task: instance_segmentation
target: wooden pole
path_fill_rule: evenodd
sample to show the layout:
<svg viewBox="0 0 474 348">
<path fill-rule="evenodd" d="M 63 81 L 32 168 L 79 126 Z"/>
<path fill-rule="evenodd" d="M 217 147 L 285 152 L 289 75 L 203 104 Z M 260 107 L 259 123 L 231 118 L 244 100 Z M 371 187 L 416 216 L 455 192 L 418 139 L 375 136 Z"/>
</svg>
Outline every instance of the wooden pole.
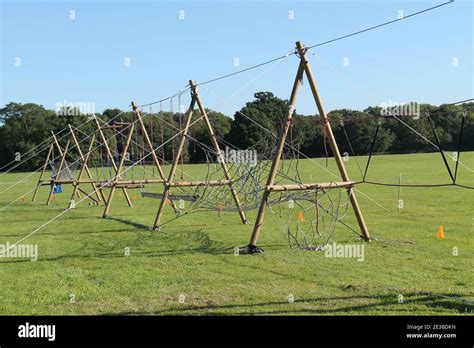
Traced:
<svg viewBox="0 0 474 348">
<path fill-rule="evenodd" d="M 127 152 L 130 144 L 134 129 L 134 124 L 132 123 L 130 127 L 130 129 L 126 144 L 123 151 L 122 155 L 120 159 L 119 165 L 116 170 L 116 173 L 112 187 L 111 187 L 109 195 L 107 200 L 105 209 L 103 214 L 103 218 L 107 218 L 112 203 L 114 192 L 115 194 L 116 186 L 121 177 L 121 173 L 122 169 L 125 159 L 125 155 Z"/>
<path fill-rule="evenodd" d="M 299 40 L 296 44 L 298 52 L 301 58 L 301 61 L 304 65 L 304 69 L 315 101 L 320 114 L 326 124 L 327 135 L 330 141 L 330 145 L 343 181 L 350 181 L 334 135 L 317 88 L 317 86 L 308 60 L 306 56 L 306 50 L 303 44 Z M 349 188 L 347 191 L 359 225 L 363 237 L 366 241 L 370 241 L 370 236 L 361 211 L 353 188 Z"/>
<path fill-rule="evenodd" d="M 54 144 L 51 144 L 45 161 L 36 187 L 33 194 L 32 201 L 33 202 L 35 201 L 39 187 L 41 186 L 43 176 L 49 163 L 49 162 L 52 152 Z"/>
<path fill-rule="evenodd" d="M 93 177 L 91 173 L 87 164 L 90 156 L 95 139 L 95 135 L 93 134 L 90 142 L 87 154 L 85 156 L 80 148 L 79 143 L 77 140 L 75 133 L 71 125 L 69 123 L 69 128 L 71 133 L 74 144 L 78 150 L 79 155 L 82 162 L 82 165 L 79 174 L 77 182 L 73 184 L 74 186 L 73 192 L 71 196 L 71 201 L 72 201 L 79 188 L 80 181 L 82 178 L 83 172 L 86 171 L 88 178 L 92 181 Z M 97 201 L 99 202 L 101 201 L 101 197 L 99 194 L 97 186 L 96 186 L 95 182 L 91 182 L 91 185 L 97 197 Z M 101 187 L 99 190 L 103 190 Z"/>
<path fill-rule="evenodd" d="M 285 127 L 281 136 L 277 147 L 277 151 L 273 160 L 269 175 L 267 181 L 266 187 L 264 192 L 262 198 L 249 245 L 249 251 L 252 252 L 258 251 L 256 245 L 263 222 L 267 203 L 267 200 L 270 193 L 269 186 L 273 186 L 282 154 L 284 149 L 286 139 L 292 120 L 297 98 L 301 85 L 301 81 L 303 76 L 304 68 L 302 60 L 299 65 L 297 73 L 294 82 L 289 102 L 289 108 L 285 125 Z"/>
<path fill-rule="evenodd" d="M 56 144 L 56 146 L 61 157 L 63 154 L 63 152 L 61 147 L 56 137 L 56 136 L 53 131 L 51 131 L 53 139 L 54 144 Z"/>
<path fill-rule="evenodd" d="M 150 152 L 151 152 L 153 163 L 154 161 L 154 168 L 156 167 L 158 171 L 160 177 L 163 181 L 163 183 L 166 179 L 162 169 L 159 163 L 159 161 L 155 150 L 151 140 L 148 134 L 142 118 L 140 113 L 137 108 L 136 104 L 132 101 L 131 104 L 135 115 L 138 121 L 148 147 Z M 175 213 L 178 213 L 179 211 L 174 202 L 174 201 L 170 200 L 170 202 Z"/>
<path fill-rule="evenodd" d="M 107 141 L 96 116 L 94 114 L 94 119 L 102 142 L 106 150 L 107 156 L 108 156 L 113 168 L 116 173 L 117 171 L 117 166 L 115 162 L 110 149 L 108 145 Z M 131 201 L 127 191 L 126 188 L 122 188 L 122 191 L 127 202 L 130 207 L 134 206 L 133 205 Z"/>
<path fill-rule="evenodd" d="M 217 154 L 218 160 L 221 166 L 225 176 L 226 180 L 230 180 L 228 185 L 232 195 L 235 203 L 239 212 L 240 217 L 243 224 L 247 224 L 247 220 L 244 212 L 242 209 L 239 198 L 232 184 L 231 176 L 226 165 L 224 157 L 223 157 L 218 143 L 217 138 L 210 123 L 207 113 L 200 99 L 197 91 L 195 82 L 191 80 L 190 83 L 194 98 L 195 98 L 200 111 L 203 117 L 214 148 Z"/>
<path fill-rule="evenodd" d="M 160 165 L 154 148 L 146 129 L 142 118 L 140 113 L 137 108 L 136 104 L 132 101 L 131 103 L 134 113 L 139 124 L 150 152 L 151 152 L 153 162 L 157 169 L 160 177 L 161 179 L 165 180 L 165 177 L 162 169 Z"/>
<path fill-rule="evenodd" d="M 190 105 L 187 112 L 185 128 L 183 130 L 181 134 L 180 141 L 178 149 L 178 153 L 175 157 L 169 174 L 168 179 L 165 183 L 165 187 L 158 211 L 156 215 L 152 230 L 158 230 L 160 221 L 163 213 L 164 207 L 169 195 L 170 191 L 170 185 L 174 179 L 180 156 L 184 148 L 186 138 L 191 122 L 196 101 L 193 90 L 191 92 L 192 96 L 191 100 Z"/>
<path fill-rule="evenodd" d="M 57 173 L 53 176 L 50 184 L 51 186 L 50 192 L 47 200 L 46 204 L 49 205 L 52 199 L 54 192 L 55 182 L 61 172 L 63 164 L 64 164 L 66 155 L 68 151 L 70 140 L 68 140 L 64 152 L 60 150 L 61 155 L 61 159 L 58 168 Z M 58 145 L 58 149 L 60 149 L 59 144 L 56 145 Z M 54 136 L 55 140 L 56 142 L 56 138 Z"/>
</svg>

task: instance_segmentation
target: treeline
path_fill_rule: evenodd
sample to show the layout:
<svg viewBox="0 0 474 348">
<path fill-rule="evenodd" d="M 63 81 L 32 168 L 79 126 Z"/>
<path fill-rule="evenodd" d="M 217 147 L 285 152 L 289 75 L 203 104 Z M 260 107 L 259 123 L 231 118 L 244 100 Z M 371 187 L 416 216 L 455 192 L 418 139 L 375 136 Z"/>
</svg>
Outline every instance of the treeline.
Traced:
<svg viewBox="0 0 474 348">
<path fill-rule="evenodd" d="M 436 106 L 425 104 L 419 106 L 419 115 L 384 116 L 385 112 L 379 107 L 369 107 L 362 111 L 343 109 L 330 111 L 328 117 L 341 151 L 357 155 L 367 155 L 373 146 L 374 153 L 407 153 L 437 151 L 433 145 L 439 141 L 444 150 L 456 152 L 459 142 L 463 112 L 465 112 L 462 147 L 463 151 L 474 151 L 474 103 L 460 105 L 446 105 Z M 70 137 L 61 137 L 69 132 L 65 128 L 70 124 L 79 129 L 77 133 L 82 149 L 86 151 L 89 142 L 86 136 L 96 130 L 90 115 L 65 116 L 31 103 L 26 104 L 10 103 L 0 110 L 0 168 L 6 170 L 15 164 L 14 160 L 20 155 L 21 160 L 30 159 L 19 164 L 14 170 L 35 170 L 44 163 L 52 131 L 57 134 L 63 147 Z M 231 118 L 219 112 L 210 110 L 208 116 L 222 147 L 233 146 L 238 149 L 255 149 L 259 155 L 269 155 L 274 148 L 285 121 L 289 106 L 287 100 L 280 99 L 269 92 L 255 93 L 255 99 L 249 102 Z M 286 141 L 309 157 L 320 157 L 332 153 L 325 137 L 324 122 L 319 115 L 303 115 L 296 112 Z M 180 140 L 177 134 L 184 125 L 184 114 L 164 112 L 159 114 L 144 114 L 143 119 L 150 137 L 159 157 L 163 156 L 167 162 L 173 161 Z M 183 158 L 184 162 L 198 163 L 206 161 L 206 147 L 211 145 L 204 122 L 196 122 L 189 131 L 190 137 Z M 144 135 L 136 126 L 129 151 L 131 161 L 136 161 L 146 153 Z M 126 141 L 127 129 L 121 135 L 119 129 L 105 129 L 105 134 L 114 155 L 120 153 Z M 108 109 L 98 116 L 103 124 L 111 124 L 115 121 L 124 122 L 133 122 L 133 114 L 115 109 Z M 99 147 L 91 156 L 92 166 L 107 166 L 105 149 Z M 195 120 L 201 116 L 196 109 Z M 430 115 L 429 120 L 425 114 L 427 110 Z"/>
</svg>

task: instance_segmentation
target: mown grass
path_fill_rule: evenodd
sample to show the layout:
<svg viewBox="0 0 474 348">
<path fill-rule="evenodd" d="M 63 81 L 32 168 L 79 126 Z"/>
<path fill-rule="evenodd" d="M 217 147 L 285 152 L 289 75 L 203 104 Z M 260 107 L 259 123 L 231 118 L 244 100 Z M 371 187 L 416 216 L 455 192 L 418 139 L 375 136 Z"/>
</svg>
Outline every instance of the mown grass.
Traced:
<svg viewBox="0 0 474 348">
<path fill-rule="evenodd" d="M 401 188 L 404 209 L 397 210 L 398 188 L 360 184 L 357 193 L 369 229 L 375 240 L 369 243 L 361 242 L 357 235 L 340 225 L 335 231 L 335 241 L 342 244 L 365 243 L 365 258 L 360 262 L 353 258 L 327 258 L 320 252 L 302 251 L 289 248 L 283 221 L 268 211 L 259 244 L 266 252 L 256 255 L 234 255 L 234 249 L 248 244 L 256 212 L 248 211 L 249 225 L 241 225 L 236 212 L 205 212 L 187 215 L 165 224 L 159 232 L 150 230 L 159 201 L 150 199 L 137 198 L 134 208 L 127 207 L 123 198 L 117 195 L 109 219 L 101 219 L 103 206 L 89 206 L 86 201 L 42 228 L 21 243 L 38 245 L 39 257 L 36 262 L 15 258 L 0 258 L 0 314 L 39 315 L 118 314 L 143 315 L 275 314 L 344 315 L 367 314 L 371 315 L 414 314 L 421 315 L 470 314 L 474 313 L 473 267 L 474 245 L 474 190 L 451 187 L 427 188 Z M 48 189 L 43 187 L 35 203 L 30 202 L 31 194 L 6 208 L 9 203 L 34 186 L 37 174 L 30 176 L 27 181 L 9 189 L 12 183 L 26 177 L 27 173 L 0 175 L 0 223 L 0 244 L 16 242 L 65 210 L 72 188 L 63 185 L 63 193 L 57 195 L 51 206 L 44 205 Z M 449 183 L 449 176 L 438 153 L 405 155 L 373 156 L 367 180 L 397 183 L 401 172 L 403 183 Z M 301 160 L 300 170 L 304 179 L 321 182 L 337 179 L 326 171 L 338 173 L 331 158 L 326 169 L 324 159 Z M 470 170 L 460 164 L 458 178 L 460 183 L 474 186 L 474 153 L 463 153 L 461 159 Z M 352 157 L 346 162 L 351 177 L 357 182 L 361 177 L 356 161 L 363 167 L 367 157 Z M 188 165 L 183 169 L 194 176 L 205 175 L 204 165 Z M 436 239 L 436 227 L 441 224 L 445 228 L 445 239 Z M 356 228 L 354 216 L 351 211 L 344 221 Z M 164 218 L 169 220 L 175 217 L 168 206 Z M 155 185 L 147 189 L 159 193 L 162 187 Z M 138 190 L 132 190 L 130 194 L 138 197 Z M 125 248 L 129 248 L 131 256 L 125 256 Z M 458 248 L 458 256 L 453 255 L 453 248 Z"/>
</svg>

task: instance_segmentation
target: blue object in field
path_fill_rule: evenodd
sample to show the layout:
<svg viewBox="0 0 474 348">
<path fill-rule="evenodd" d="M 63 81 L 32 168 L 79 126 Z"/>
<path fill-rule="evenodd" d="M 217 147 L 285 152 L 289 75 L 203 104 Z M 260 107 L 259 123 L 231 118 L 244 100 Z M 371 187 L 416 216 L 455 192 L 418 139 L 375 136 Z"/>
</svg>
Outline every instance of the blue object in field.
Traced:
<svg viewBox="0 0 474 348">
<path fill-rule="evenodd" d="M 55 184 L 54 187 L 53 192 L 56 193 L 62 193 L 62 188 L 61 184 Z"/>
</svg>

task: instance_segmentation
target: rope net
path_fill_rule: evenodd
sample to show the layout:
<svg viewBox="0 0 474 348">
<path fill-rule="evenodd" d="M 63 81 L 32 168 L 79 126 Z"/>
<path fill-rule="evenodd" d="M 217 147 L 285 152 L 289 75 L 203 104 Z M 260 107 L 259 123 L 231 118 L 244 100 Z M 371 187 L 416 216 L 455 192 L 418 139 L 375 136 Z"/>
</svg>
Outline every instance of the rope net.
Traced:
<svg viewBox="0 0 474 348">
<path fill-rule="evenodd" d="M 206 171 L 204 177 L 193 177 L 193 179 L 203 183 L 197 186 L 185 187 L 180 186 L 172 188 L 172 194 L 178 199 L 182 199 L 179 203 L 180 208 L 185 209 L 186 213 L 197 210 L 202 211 L 231 212 L 244 211 L 256 209 L 258 206 L 264 190 L 264 182 L 265 176 L 271 163 L 270 161 L 260 161 L 256 159 L 251 161 L 238 161 L 234 162 L 225 160 L 225 164 L 231 178 L 232 188 L 238 197 L 241 205 L 237 206 L 230 188 L 228 184 L 213 185 L 212 183 L 216 181 L 223 181 L 227 182 L 224 172 L 215 150 L 204 144 L 197 142 L 196 146 L 202 150 L 205 156 Z"/>
<path fill-rule="evenodd" d="M 275 199 L 269 200 L 268 204 L 272 213 L 280 218 L 287 234 L 287 240 L 290 247 L 305 250 L 324 250 L 326 245 L 332 241 L 337 226 L 347 213 L 349 205 L 349 196 L 345 193 L 345 189 L 336 187 L 327 189 L 311 189 L 302 191 L 288 192 L 283 192 L 277 195 Z"/>
<path fill-rule="evenodd" d="M 53 177 L 57 180 L 74 180 L 75 176 L 75 174 L 79 165 L 78 161 L 73 162 L 69 162 L 65 160 L 62 164 L 62 167 L 60 161 L 58 161 L 50 163 L 50 164 L 52 171 L 52 177 Z M 61 170 L 59 170 L 60 168 L 59 167 L 61 166 Z"/>
</svg>

